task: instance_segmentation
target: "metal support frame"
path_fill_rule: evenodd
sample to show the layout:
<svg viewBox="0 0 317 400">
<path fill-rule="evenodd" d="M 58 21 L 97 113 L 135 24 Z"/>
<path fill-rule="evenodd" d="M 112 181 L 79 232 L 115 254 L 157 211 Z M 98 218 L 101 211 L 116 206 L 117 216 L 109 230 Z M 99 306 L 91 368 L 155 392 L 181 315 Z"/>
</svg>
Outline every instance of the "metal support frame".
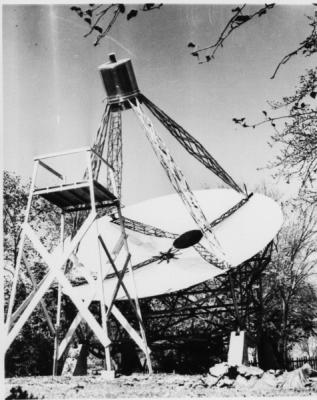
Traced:
<svg viewBox="0 0 317 400">
<path fill-rule="evenodd" d="M 154 151 L 166 173 L 174 188 L 179 195 L 187 210 L 206 238 L 210 252 L 214 258 L 214 265 L 222 269 L 226 269 L 230 266 L 227 260 L 225 254 L 213 232 L 199 204 L 180 169 L 176 165 L 165 144 L 156 132 L 153 124 L 151 121 L 143 111 L 138 99 L 135 99 L 136 105 L 129 101 L 131 107 L 135 112 L 141 123 L 145 131 L 147 137 L 151 144 Z"/>
<path fill-rule="evenodd" d="M 110 113 L 109 127 L 106 157 L 107 161 L 113 166 L 114 170 L 114 179 L 116 186 L 117 196 L 120 200 L 121 196 L 122 176 L 122 124 L 121 111 L 117 110 Z M 112 178 L 108 173 L 107 180 L 108 186 L 110 183 Z"/>
<path fill-rule="evenodd" d="M 239 186 L 233 179 L 208 152 L 201 143 L 190 134 L 153 103 L 144 95 L 140 93 L 139 97 L 140 101 L 144 103 L 151 112 L 166 128 L 179 143 L 184 147 L 187 152 L 195 158 L 207 168 L 213 172 L 227 184 L 238 192 L 243 192 Z"/>
<path fill-rule="evenodd" d="M 212 337 L 216 338 L 220 335 L 227 342 L 231 331 L 236 330 L 236 308 L 231 296 L 231 287 L 228 273 L 224 273 L 214 279 L 184 290 L 177 292 L 141 300 L 141 306 L 144 323 L 152 343 L 158 340 L 168 340 L 170 343 L 195 339 L 210 341 Z M 264 250 L 232 271 L 232 282 L 234 286 L 237 306 L 239 312 L 241 328 L 247 331 L 252 332 L 258 310 L 257 287 L 262 273 L 270 261 L 272 242 Z M 116 341 L 124 341 L 124 334 L 117 336 Z M 181 328 L 185 322 L 185 329 Z M 174 331 L 178 332 L 176 337 Z"/>
<path fill-rule="evenodd" d="M 140 103 L 144 104 L 163 125 L 188 152 L 235 190 L 242 193 L 241 189 L 236 183 L 199 142 L 143 95 L 141 94 L 128 101 L 130 108 L 134 111 L 143 127 L 155 153 L 174 187 L 186 206 L 190 214 L 198 225 L 208 238 L 209 245 L 208 249 L 198 244 L 194 248 L 206 261 L 226 270 L 230 267 L 225 260 L 225 256 L 213 236 L 212 228 L 232 214 L 246 203 L 252 195 L 246 194 L 242 200 L 214 221 L 206 221 L 205 217 L 179 168 L 175 164 L 165 144 L 156 132 L 153 124 L 147 115 L 143 111 Z M 193 317 L 206 321 L 207 326 L 221 326 L 221 322 L 217 325 L 216 321 L 210 321 L 210 313 L 216 315 L 225 313 L 240 326 L 244 326 L 247 318 L 246 314 L 254 312 L 251 306 L 244 301 L 246 295 L 250 297 L 250 290 L 245 289 L 244 295 L 241 285 L 236 295 L 235 286 L 237 282 L 236 271 L 231 271 L 231 281 L 226 278 L 226 284 L 220 284 L 221 277 L 218 282 L 218 290 L 211 303 L 210 284 L 203 290 L 203 299 L 199 298 L 195 300 L 188 298 L 193 296 L 190 290 L 166 296 L 173 298 L 173 307 L 169 309 L 168 320 L 161 325 L 162 332 L 174 325 Z M 112 165 L 117 164 L 119 170 L 122 166 L 121 116 L 120 107 L 110 104 L 110 115 L 107 122 L 109 126 L 103 128 L 104 135 L 107 135 L 107 145 L 104 150 L 107 154 L 106 158 Z M 120 216 L 113 207 L 109 214 L 113 216 L 113 222 L 119 225 L 123 223 L 125 228 L 146 234 L 161 237 L 174 238 L 178 235 Z M 101 139 L 100 128 L 97 135 L 96 143 L 106 143 L 106 138 Z M 226 292 L 226 296 L 233 299 L 230 303 L 220 295 L 222 289 Z M 135 269 L 154 261 L 155 257 L 134 267 Z M 145 325 L 153 317 L 145 314 Z M 121 175 L 115 179 L 121 184 Z M 247 268 L 248 263 L 244 263 L 241 269 Z M 179 307 L 186 300 L 185 308 Z M 118 129 L 114 129 L 114 121 L 116 121 Z"/>
<path fill-rule="evenodd" d="M 156 319 L 156 324 L 157 330 L 152 332 L 151 341 L 172 336 L 173 328 L 180 325 L 184 321 L 193 319 L 198 321 L 202 317 L 208 327 L 208 336 L 217 334 L 227 326 L 228 333 L 232 330 L 236 329 L 236 306 L 240 317 L 240 325 L 242 329 L 250 330 L 258 309 L 256 290 L 261 274 L 268 264 L 270 259 L 271 243 L 261 253 L 244 263 L 236 269 L 231 271 L 231 278 L 235 291 L 236 302 L 234 303 L 231 296 L 231 286 L 228 274 L 221 275 L 212 280 L 180 292 L 153 298 L 153 309 L 150 302 L 146 305 L 153 310 L 143 314 L 147 324 Z M 191 336 L 195 334 L 193 330 L 185 333 Z M 160 302 L 162 309 L 158 311 L 157 308 Z"/>
</svg>

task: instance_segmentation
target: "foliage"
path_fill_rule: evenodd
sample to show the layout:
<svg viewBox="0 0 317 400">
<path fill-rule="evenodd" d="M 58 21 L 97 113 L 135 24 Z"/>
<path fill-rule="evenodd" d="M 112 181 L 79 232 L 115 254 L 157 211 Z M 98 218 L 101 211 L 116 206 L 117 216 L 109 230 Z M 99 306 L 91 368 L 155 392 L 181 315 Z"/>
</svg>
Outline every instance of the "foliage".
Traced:
<svg viewBox="0 0 317 400">
<path fill-rule="evenodd" d="M 283 176 L 288 183 L 295 177 L 301 180 L 300 194 L 313 203 L 316 199 L 316 196 L 312 189 L 317 177 L 317 143 L 315 134 L 317 123 L 316 94 L 317 96 L 317 68 L 313 68 L 306 71 L 306 73 L 300 77 L 299 84 L 292 95 L 283 97 L 281 101 L 270 102 L 273 111 L 287 110 L 284 114 L 273 117 L 269 115 L 267 111 L 263 111 L 265 118 L 263 121 L 253 124 L 247 123 L 245 118 L 233 118 L 233 121 L 245 128 L 256 127 L 263 124 L 268 123 L 274 128 L 274 132 L 271 137 L 270 147 L 280 145 L 280 154 L 273 161 L 268 164 L 268 168 L 276 170 L 274 177 Z M 281 130 L 277 129 L 276 120 L 287 120 Z"/>
<path fill-rule="evenodd" d="M 93 33 L 97 33 L 97 37 L 94 46 L 99 45 L 101 40 L 109 33 L 116 21 L 120 15 L 126 14 L 126 20 L 129 21 L 137 16 L 140 11 L 143 12 L 151 11 L 155 9 L 160 9 L 163 4 L 145 3 L 137 9 L 124 4 L 113 4 L 109 5 L 99 4 L 91 4 L 87 7 L 79 6 L 74 6 L 70 7 L 70 10 L 76 13 L 83 21 L 89 25 L 89 31 L 83 37 L 87 37 Z"/>
<path fill-rule="evenodd" d="M 8 350 L 6 356 L 6 374 L 10 376 L 15 375 L 41 375 L 51 373 L 51 364 L 53 349 L 53 339 L 42 311 L 38 306 Z M 4 284 L 5 294 L 5 309 L 7 308 L 12 280 L 16 264 L 21 233 L 21 226 L 24 220 L 29 188 L 29 183 L 24 184 L 18 175 L 4 171 L 4 180 L 3 185 L 4 193 L 3 197 L 4 213 L 4 262 L 5 280 Z M 43 199 L 35 197 L 31 204 L 29 221 L 32 226 L 37 228 L 37 232 L 43 244 L 50 250 L 56 243 L 58 236 L 59 219 L 54 207 Z M 26 240 L 24 250 L 25 258 L 36 281 L 40 282 L 46 270 L 46 266 L 28 241 Z M 20 279 L 17 287 L 16 306 L 20 304 L 33 289 L 33 285 L 25 263 L 21 262 Z M 54 318 L 54 312 L 56 301 L 56 289 L 51 287 L 45 298 L 47 308 L 51 317 Z"/>
<path fill-rule="evenodd" d="M 233 118 L 233 122 L 245 128 L 255 128 L 264 124 L 270 124 L 273 129 L 270 146 L 280 146 L 280 153 L 267 167 L 275 170 L 274 177 L 281 176 L 285 178 L 287 183 L 290 183 L 291 178 L 297 178 L 300 182 L 300 187 L 299 194 L 301 198 L 307 200 L 314 204 L 317 198 L 313 190 L 316 179 L 317 164 L 316 140 L 315 135 L 317 111 L 316 107 L 317 85 L 317 67 L 306 70 L 300 77 L 298 86 L 294 88 L 294 93 L 285 97 L 280 101 L 272 101 L 268 103 L 271 107 L 271 112 L 263 110 L 264 119 L 258 122 L 252 123 L 248 122 L 245 117 Z M 311 30 L 310 34 L 302 41 L 296 49 L 284 56 L 276 68 L 271 78 L 274 79 L 281 66 L 288 62 L 293 56 L 298 55 L 309 57 L 317 52 L 317 12 L 315 11 L 313 16 L 307 16 Z M 283 126 L 278 124 L 283 121 Z"/>
<path fill-rule="evenodd" d="M 35 309 L 6 353 L 5 368 L 7 376 L 44 375 L 52 374 L 53 350 L 53 343 L 54 339 L 40 304 Z M 21 226 L 24 221 L 30 183 L 24 184 L 18 175 L 4 171 L 4 180 L 3 184 L 4 192 L 4 257 L 5 279 L 4 287 L 5 291 L 5 309 L 7 309 L 13 276 L 16 264 L 21 234 Z M 28 222 L 36 231 L 39 238 L 48 251 L 53 251 L 59 239 L 60 229 L 60 214 L 57 208 L 40 197 L 34 196 L 31 204 Z M 39 255 L 34 249 L 30 242 L 26 241 L 19 273 L 19 279 L 17 287 L 14 310 L 24 301 L 34 288 L 27 266 L 28 265 L 37 285 L 47 271 L 47 267 Z M 62 338 L 70 323 L 77 313 L 75 307 L 67 296 L 63 296 L 62 302 L 61 325 L 59 331 Z M 54 324 L 56 318 L 57 284 L 50 287 L 43 299 L 50 317 Z M 78 336 L 81 341 L 89 340 L 91 333 L 83 323 L 78 330 Z M 65 215 L 65 232 L 66 236 L 71 234 L 73 223 L 73 216 Z"/>
<path fill-rule="evenodd" d="M 317 315 L 317 296 L 316 287 L 312 284 L 317 248 L 315 243 L 316 229 L 315 207 L 296 206 L 296 210 L 289 206 L 290 210 L 286 223 L 277 236 L 270 265 L 264 272 L 263 277 L 261 299 L 263 310 L 262 328 L 276 344 L 277 356 L 285 366 L 289 348 L 292 344 L 308 337 L 313 331 L 313 320 Z"/>
<path fill-rule="evenodd" d="M 214 59 L 216 53 L 219 48 L 223 48 L 224 43 L 233 32 L 247 23 L 256 17 L 261 17 L 266 14 L 268 10 L 272 9 L 275 5 L 274 3 L 270 4 L 265 4 L 265 6 L 252 13 L 244 14 L 246 3 L 231 10 L 234 14 L 228 21 L 216 41 L 209 45 L 202 48 L 192 42 L 187 43 L 188 48 L 194 49 L 191 53 L 192 56 L 197 57 L 199 64 L 209 62 Z M 309 35 L 300 42 L 297 48 L 284 56 L 278 64 L 273 73 L 271 79 L 275 78 L 281 66 L 287 63 L 290 59 L 296 55 L 302 55 L 306 57 L 316 53 L 317 49 L 317 15 L 315 11 L 314 16 L 307 16 L 308 21 L 311 31 Z M 200 54 L 204 55 L 204 61 L 200 61 Z"/>
<path fill-rule="evenodd" d="M 21 386 L 15 386 L 10 389 L 10 395 L 7 396 L 5 400 L 9 400 L 26 399 L 34 399 L 35 397 L 31 394 L 28 393 L 27 390 L 23 390 Z M 44 399 L 44 396 L 43 397 Z"/>
<path fill-rule="evenodd" d="M 31 315 L 27 322 L 22 329 L 19 334 L 6 353 L 5 366 L 6 376 L 23 376 L 46 375 L 50 375 L 52 372 L 53 348 L 53 338 L 48 328 L 48 326 L 41 309 L 38 307 Z M 53 316 L 54 306 L 56 303 L 56 292 L 51 292 L 46 298 L 51 316 Z"/>
<path fill-rule="evenodd" d="M 17 257 L 22 225 L 24 221 L 30 183 L 24 185 L 21 181 L 21 177 L 4 170 L 4 179 L 3 183 L 4 193 L 3 197 L 4 215 L 4 254 L 5 268 L 11 272 L 15 265 Z M 29 220 L 32 225 L 36 225 L 39 231 L 40 236 L 43 243 L 50 251 L 56 241 L 57 235 L 56 231 L 58 224 L 55 214 L 56 209 L 42 198 L 37 197 L 32 201 L 32 205 L 30 209 Z"/>
<path fill-rule="evenodd" d="M 316 335 L 312 336 L 310 336 L 306 339 L 301 340 L 298 344 L 298 347 L 301 351 L 301 357 L 304 353 L 305 356 L 312 358 L 317 358 L 317 339 Z"/>
</svg>

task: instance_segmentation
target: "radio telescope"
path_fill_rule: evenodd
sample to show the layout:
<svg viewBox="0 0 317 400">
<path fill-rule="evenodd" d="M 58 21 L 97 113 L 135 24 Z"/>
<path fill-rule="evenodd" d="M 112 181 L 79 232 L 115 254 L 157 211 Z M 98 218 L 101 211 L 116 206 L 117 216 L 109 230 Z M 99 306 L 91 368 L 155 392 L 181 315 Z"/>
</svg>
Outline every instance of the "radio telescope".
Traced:
<svg viewBox="0 0 317 400">
<path fill-rule="evenodd" d="M 84 148 L 35 157 L 33 174 L 9 303 L 6 322 L 6 349 L 13 342 L 36 306 L 40 304 L 55 340 L 53 374 L 57 373 L 58 362 L 67 348 L 83 318 L 105 349 L 105 366 L 108 373 L 112 372 L 109 348 L 108 323 L 111 314 L 145 354 L 148 370 L 152 371 L 150 353 L 138 299 L 172 293 L 210 279 L 229 271 L 258 253 L 274 238 L 282 223 L 282 212 L 274 201 L 263 195 L 245 193 L 233 179 L 197 140 L 140 92 L 135 77 L 131 61 L 127 59 L 117 61 L 112 53 L 108 62 L 99 67 L 107 95 L 107 104 L 92 148 Z M 154 152 L 177 194 L 157 198 L 127 207 L 122 207 L 121 197 L 122 177 L 122 124 L 121 113 L 128 109 L 133 110 Z M 175 162 L 167 146 L 157 132 L 145 108 L 157 119 L 191 156 L 220 178 L 229 188 L 193 192 L 182 172 Z M 38 237 L 36 230 L 29 223 L 30 208 L 34 196 L 42 196 L 61 210 L 61 222 L 60 243 L 53 252 L 48 251 Z M 83 152 L 86 160 L 81 181 L 67 182 L 66 176 L 55 169 L 48 163 L 49 159 L 73 155 Z M 42 280 L 37 283 L 25 254 L 25 243 L 27 239 L 48 267 Z M 60 330 L 62 298 L 65 294 L 79 311 L 61 341 Z M 34 288 L 20 304 L 16 307 L 16 295 L 21 263 L 26 266 Z M 44 295 L 56 281 L 58 285 L 57 314 L 54 325 L 46 307 Z M 139 332 L 134 328 L 116 306 L 116 300 L 128 300 L 139 325 Z M 36 183 L 38 168 L 43 168 L 59 182 L 50 186 L 38 187 Z M 66 213 L 76 215 L 72 237 L 65 237 L 64 226 Z M 92 302 L 100 303 L 100 322 L 92 313 L 89 307 Z M 77 276 L 77 284 L 73 285 L 67 274 L 70 267 L 73 272 L 71 276 Z M 102 207 L 105 216 L 99 218 L 97 211 Z M 101 169 L 106 172 L 102 178 Z M 88 216 L 82 213 L 88 210 Z"/>
</svg>

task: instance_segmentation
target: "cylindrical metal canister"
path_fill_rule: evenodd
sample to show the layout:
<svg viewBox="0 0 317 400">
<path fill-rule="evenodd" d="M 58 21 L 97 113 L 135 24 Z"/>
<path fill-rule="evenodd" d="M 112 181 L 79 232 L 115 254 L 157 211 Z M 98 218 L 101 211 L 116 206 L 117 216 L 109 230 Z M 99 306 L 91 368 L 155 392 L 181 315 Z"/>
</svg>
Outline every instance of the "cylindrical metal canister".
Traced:
<svg viewBox="0 0 317 400">
<path fill-rule="evenodd" d="M 117 104 L 126 102 L 127 99 L 131 99 L 139 94 L 139 89 L 136 80 L 131 60 L 129 59 L 124 59 L 117 61 L 114 54 L 109 54 L 110 61 L 104 64 L 100 65 L 98 69 L 99 69 L 107 95 L 107 99 L 109 104 Z"/>
</svg>

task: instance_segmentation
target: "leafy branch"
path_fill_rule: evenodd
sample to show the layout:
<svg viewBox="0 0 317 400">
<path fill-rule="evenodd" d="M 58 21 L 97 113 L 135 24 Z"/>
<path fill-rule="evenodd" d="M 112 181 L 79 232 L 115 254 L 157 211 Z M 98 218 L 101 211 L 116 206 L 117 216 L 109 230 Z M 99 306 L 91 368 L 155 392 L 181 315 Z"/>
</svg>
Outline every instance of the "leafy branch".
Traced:
<svg viewBox="0 0 317 400">
<path fill-rule="evenodd" d="M 244 14 L 243 11 L 247 4 L 235 8 L 231 10 L 234 14 L 231 18 L 227 23 L 216 42 L 208 46 L 201 48 L 192 42 L 188 43 L 188 48 L 196 48 L 190 54 L 200 60 L 200 55 L 203 53 L 205 57 L 205 61 L 199 61 L 199 65 L 210 61 L 215 58 L 215 55 L 218 49 L 223 47 L 225 41 L 235 30 L 239 28 L 243 25 L 250 21 L 257 16 L 260 17 L 266 14 L 268 10 L 273 8 L 275 4 L 274 3 L 270 4 L 267 4 L 252 14 Z"/>
<path fill-rule="evenodd" d="M 266 119 L 253 124 L 247 123 L 245 118 L 233 118 L 233 122 L 245 128 L 253 128 L 268 123 L 272 125 L 275 131 L 271 137 L 270 147 L 276 144 L 280 146 L 280 152 L 273 161 L 268 164 L 267 168 L 275 170 L 274 177 L 283 176 L 288 184 L 293 177 L 300 179 L 301 184 L 299 190 L 299 194 L 301 198 L 309 202 L 313 203 L 317 201 L 316 191 L 311 191 L 317 180 L 317 110 L 316 106 L 317 94 L 317 67 L 307 70 L 305 75 L 301 76 L 299 85 L 291 96 L 284 97 L 282 101 L 271 103 L 271 109 L 276 110 L 284 109 L 288 111 L 275 117 L 270 117 L 266 111 L 262 111 Z M 285 119 L 284 125 L 280 132 L 276 128 L 275 121 Z"/>
<path fill-rule="evenodd" d="M 306 112 L 296 113 L 297 114 L 291 113 L 275 117 L 273 117 L 269 116 L 267 112 L 264 110 L 261 112 L 263 113 L 265 117 L 266 118 L 262 120 L 253 124 L 247 123 L 245 117 L 241 118 L 232 118 L 233 122 L 237 124 L 242 126 L 244 128 L 253 128 L 253 129 L 261 125 L 269 123 L 273 128 L 277 128 L 276 127 L 275 121 L 284 119 L 297 118 L 301 116 L 304 116 L 313 117 L 317 116 L 317 111 L 315 110 L 310 110 Z"/>
<path fill-rule="evenodd" d="M 281 66 L 287 63 L 292 57 L 301 53 L 303 55 L 307 57 L 317 52 L 317 12 L 314 17 L 308 16 L 307 17 L 311 22 L 308 24 L 313 28 L 309 36 L 308 36 L 300 43 L 298 48 L 284 56 L 277 66 L 271 78 L 274 79 Z"/>
<path fill-rule="evenodd" d="M 302 75 L 300 78 L 300 85 L 296 90 L 294 95 L 285 97 L 283 97 L 282 101 L 268 102 L 273 110 L 277 110 L 283 108 L 288 108 L 288 112 L 286 114 L 273 117 L 269 115 L 267 111 L 263 110 L 262 112 L 265 118 L 259 122 L 253 123 L 247 122 L 245 117 L 232 119 L 234 123 L 246 128 L 255 128 L 261 125 L 270 123 L 273 128 L 276 128 L 275 121 L 282 120 L 293 119 L 293 121 L 297 120 L 301 117 L 301 122 L 308 121 L 317 117 L 317 111 L 315 105 L 310 103 L 316 99 L 317 99 L 317 69 L 315 68 L 307 71 L 306 75 Z"/>
<path fill-rule="evenodd" d="M 145 3 L 139 9 L 131 8 L 128 11 L 125 4 L 112 4 L 108 5 L 98 4 L 99 5 L 91 4 L 85 8 L 84 7 L 74 6 L 70 7 L 70 10 L 74 12 L 84 21 L 89 25 L 90 29 L 84 36 L 85 38 L 96 32 L 97 36 L 94 46 L 99 45 L 101 40 L 109 33 L 120 14 L 126 14 L 126 20 L 128 21 L 137 16 L 139 11 L 146 12 L 161 8 L 163 4 Z"/>
</svg>

